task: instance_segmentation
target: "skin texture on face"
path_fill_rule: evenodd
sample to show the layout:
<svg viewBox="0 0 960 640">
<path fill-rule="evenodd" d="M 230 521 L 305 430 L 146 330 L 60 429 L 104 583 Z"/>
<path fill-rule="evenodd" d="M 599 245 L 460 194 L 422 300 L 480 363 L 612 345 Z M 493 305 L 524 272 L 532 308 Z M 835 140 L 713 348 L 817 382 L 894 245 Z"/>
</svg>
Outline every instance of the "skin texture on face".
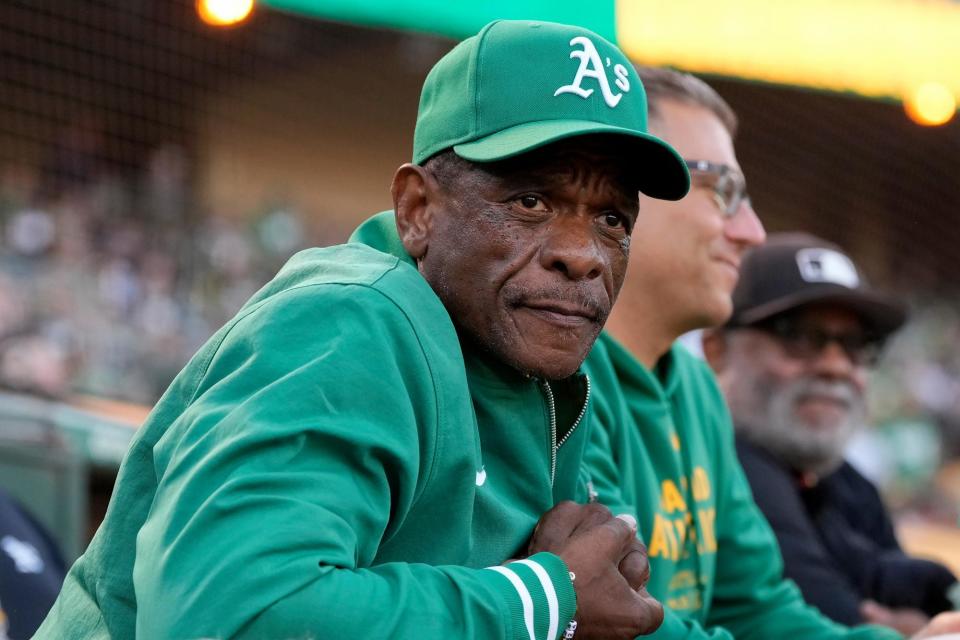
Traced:
<svg viewBox="0 0 960 640">
<path fill-rule="evenodd" d="M 756 329 L 736 329 L 724 332 L 722 338 L 712 334 L 707 341 L 723 340 L 722 348 L 713 343 L 706 350 L 715 368 L 738 430 L 751 441 L 772 453 L 795 470 L 820 474 L 830 472 L 842 461 L 843 451 L 850 438 L 864 424 L 866 371 L 864 367 L 855 365 L 836 342 L 829 342 L 818 354 L 806 359 L 791 357 L 775 335 Z M 863 330 L 858 317 L 846 309 L 827 306 L 815 306 L 799 311 L 798 321 L 802 326 L 816 328 L 831 334 L 846 334 Z"/>
<path fill-rule="evenodd" d="M 657 200 L 641 196 L 636 231 L 632 239 L 630 264 L 621 299 L 612 316 L 609 328 L 645 365 L 652 366 L 678 336 L 690 330 L 723 324 L 732 312 L 731 294 L 736 284 L 742 253 L 750 247 L 762 243 L 765 238 L 763 227 L 750 205 L 745 202 L 733 217 L 724 218 L 715 202 L 711 186 L 695 177 L 688 195 L 677 202 Z M 739 170 L 731 136 L 718 117 L 705 108 L 668 99 L 658 102 L 660 116 L 650 121 L 651 132 L 671 144 L 684 158 L 723 164 Z"/>
<path fill-rule="evenodd" d="M 408 252 L 417 260 L 420 271 L 442 300 L 464 339 L 523 373 L 554 380 L 572 375 L 582 363 L 607 318 L 623 281 L 629 251 L 627 241 L 636 219 L 637 199 L 635 181 L 628 179 L 622 152 L 613 138 L 590 136 L 559 142 L 506 161 L 481 164 L 459 161 L 463 170 L 446 172 L 440 181 L 427 169 L 408 164 L 398 170 L 393 189 L 400 235 Z"/>
</svg>

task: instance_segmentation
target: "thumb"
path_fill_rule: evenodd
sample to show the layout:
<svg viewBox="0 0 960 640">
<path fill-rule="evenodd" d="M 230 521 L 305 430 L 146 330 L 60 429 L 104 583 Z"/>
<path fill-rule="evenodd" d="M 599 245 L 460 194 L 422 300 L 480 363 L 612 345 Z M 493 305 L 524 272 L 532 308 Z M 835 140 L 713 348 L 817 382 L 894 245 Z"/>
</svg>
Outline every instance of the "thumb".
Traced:
<svg viewBox="0 0 960 640">
<path fill-rule="evenodd" d="M 632 515 L 628 513 L 621 513 L 616 516 L 616 518 L 621 520 L 625 523 L 632 529 L 635 535 L 638 528 L 636 518 Z"/>
</svg>

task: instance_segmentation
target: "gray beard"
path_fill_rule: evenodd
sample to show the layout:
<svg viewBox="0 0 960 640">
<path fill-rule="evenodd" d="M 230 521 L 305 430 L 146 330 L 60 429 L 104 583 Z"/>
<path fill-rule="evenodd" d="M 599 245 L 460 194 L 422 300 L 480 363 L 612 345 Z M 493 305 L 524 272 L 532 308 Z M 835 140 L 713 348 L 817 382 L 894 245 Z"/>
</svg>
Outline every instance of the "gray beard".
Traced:
<svg viewBox="0 0 960 640">
<path fill-rule="evenodd" d="M 757 446 L 766 450 L 794 470 L 826 475 L 840 466 L 846 446 L 852 437 L 863 427 L 867 415 L 864 398 L 851 385 L 841 382 L 829 382 L 817 379 L 802 378 L 778 389 L 763 390 L 753 387 L 764 396 L 755 399 L 753 415 L 738 415 L 737 429 L 740 434 Z M 795 408 L 798 398 L 811 393 L 827 395 L 843 399 L 849 408 L 844 417 L 830 424 L 811 425 L 796 415 Z"/>
</svg>

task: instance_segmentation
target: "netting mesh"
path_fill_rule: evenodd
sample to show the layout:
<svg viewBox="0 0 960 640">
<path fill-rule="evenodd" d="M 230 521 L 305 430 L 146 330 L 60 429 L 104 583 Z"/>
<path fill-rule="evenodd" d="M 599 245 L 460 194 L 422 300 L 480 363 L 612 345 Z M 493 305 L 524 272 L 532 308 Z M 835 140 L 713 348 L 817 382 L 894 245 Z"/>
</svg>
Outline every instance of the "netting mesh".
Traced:
<svg viewBox="0 0 960 640">
<path fill-rule="evenodd" d="M 105 0 L 81 3 L 62 1 L 0 3 L 0 379 L 4 384 L 46 394 L 87 393 L 148 403 L 155 400 L 190 355 L 293 251 L 306 246 L 341 242 L 362 217 L 389 206 L 388 187 L 394 168 L 409 158 L 419 87 L 428 69 L 453 43 L 439 39 L 325 23 L 263 9 L 238 28 L 218 29 L 203 25 L 187 0 Z M 955 302 L 960 281 L 954 273 L 960 193 L 960 123 L 927 130 L 910 123 L 896 104 L 711 78 L 742 118 L 738 149 L 758 212 L 771 230 L 805 229 L 845 245 L 875 279 L 917 302 L 916 320 L 898 340 L 881 375 L 883 402 L 876 402 L 878 420 L 888 425 L 921 424 L 907 429 L 918 453 L 901 476 L 922 476 L 937 455 L 956 451 L 960 418 L 960 323 Z M 944 437 L 948 447 L 922 447 Z"/>
</svg>

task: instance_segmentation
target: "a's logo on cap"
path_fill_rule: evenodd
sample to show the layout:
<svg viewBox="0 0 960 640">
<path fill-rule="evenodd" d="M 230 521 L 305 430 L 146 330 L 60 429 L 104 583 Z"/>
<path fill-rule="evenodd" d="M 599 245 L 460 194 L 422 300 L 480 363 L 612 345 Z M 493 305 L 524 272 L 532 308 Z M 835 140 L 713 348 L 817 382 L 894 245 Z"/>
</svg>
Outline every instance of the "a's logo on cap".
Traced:
<svg viewBox="0 0 960 640">
<path fill-rule="evenodd" d="M 570 47 L 582 46 L 582 50 L 575 50 L 570 53 L 570 58 L 580 58 L 580 66 L 572 83 L 561 87 L 556 90 L 554 96 L 566 93 L 572 93 L 586 99 L 594 92 L 594 88 L 584 89 L 581 85 L 585 78 L 593 78 L 597 80 L 605 102 L 611 108 L 616 107 L 624 93 L 614 93 L 611 89 L 603 62 L 593 42 L 585 36 L 577 36 L 570 41 Z M 615 78 L 614 84 L 623 92 L 628 92 L 630 88 L 627 68 L 623 65 L 618 63 L 612 67 Z M 608 56 L 605 61 L 607 68 L 613 63 Z"/>
<path fill-rule="evenodd" d="M 860 278 L 852 261 L 846 256 L 834 250 L 819 248 L 807 248 L 797 252 L 796 257 L 801 277 L 807 282 L 816 283 L 833 283 L 853 289 L 860 285 Z"/>
</svg>

